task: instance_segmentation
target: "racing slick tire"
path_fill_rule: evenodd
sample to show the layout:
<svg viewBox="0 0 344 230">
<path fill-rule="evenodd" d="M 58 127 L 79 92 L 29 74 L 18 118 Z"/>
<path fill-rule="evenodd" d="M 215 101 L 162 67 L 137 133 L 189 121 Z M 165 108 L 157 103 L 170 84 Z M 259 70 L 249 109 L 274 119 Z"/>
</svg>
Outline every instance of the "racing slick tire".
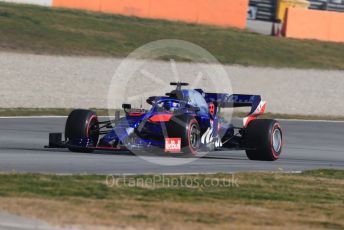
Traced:
<svg viewBox="0 0 344 230">
<path fill-rule="evenodd" d="M 257 119 L 259 120 L 254 120 L 249 123 L 245 130 L 244 139 L 246 149 L 247 147 L 246 153 L 247 157 L 251 160 L 270 161 L 274 161 L 278 159 L 282 151 L 283 141 L 282 136 L 282 132 L 280 124 L 276 120 L 266 119 Z"/>
<path fill-rule="evenodd" d="M 77 109 L 71 112 L 68 117 L 65 128 L 65 135 L 66 139 L 71 140 L 71 139 L 90 138 L 92 140 L 94 147 L 96 146 L 99 138 L 99 128 L 98 119 L 96 113 L 90 110 Z M 68 149 L 73 152 L 81 152 L 88 153 L 93 152 L 93 149 L 80 147 L 80 148 L 69 147 Z"/>
<path fill-rule="evenodd" d="M 171 121 L 169 123 L 167 128 L 168 130 L 168 137 L 171 138 L 181 138 L 181 146 L 182 156 L 192 156 L 196 155 L 198 150 L 200 147 L 201 132 L 200 129 L 198 122 L 193 116 L 187 115 L 181 115 L 183 116 L 178 116 L 172 117 Z"/>
</svg>

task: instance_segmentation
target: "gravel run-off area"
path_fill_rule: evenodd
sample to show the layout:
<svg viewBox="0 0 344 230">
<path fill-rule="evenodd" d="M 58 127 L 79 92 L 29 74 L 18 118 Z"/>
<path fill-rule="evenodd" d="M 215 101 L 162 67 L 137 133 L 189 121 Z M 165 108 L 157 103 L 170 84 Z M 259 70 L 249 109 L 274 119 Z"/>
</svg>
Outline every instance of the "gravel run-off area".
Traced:
<svg viewBox="0 0 344 230">
<path fill-rule="evenodd" d="M 168 83 L 177 79 L 184 81 L 195 81 L 195 86 L 209 88 L 206 74 L 199 75 L 199 68 L 210 70 L 215 65 L 179 62 L 149 61 L 144 61 L 144 70 L 140 69 L 132 75 L 125 85 L 121 85 L 123 81 L 112 80 L 117 76 L 116 71 L 124 59 L 113 58 L 53 56 L 0 52 L 0 77 L 1 81 L 0 88 L 0 108 L 105 108 L 114 101 L 114 106 L 118 107 L 123 99 L 123 91 L 119 91 L 118 95 L 112 93 L 108 104 L 108 98 L 111 82 L 125 89 L 126 94 L 144 98 L 149 95 L 163 94 L 169 90 Z M 227 83 L 219 79 L 211 80 L 217 90 L 223 90 L 227 92 L 259 94 L 268 102 L 267 112 L 275 113 L 309 115 L 323 115 L 342 116 L 344 112 L 344 71 L 289 69 L 280 69 L 237 66 L 223 66 L 228 76 Z M 227 84 L 229 79 L 231 84 Z"/>
</svg>

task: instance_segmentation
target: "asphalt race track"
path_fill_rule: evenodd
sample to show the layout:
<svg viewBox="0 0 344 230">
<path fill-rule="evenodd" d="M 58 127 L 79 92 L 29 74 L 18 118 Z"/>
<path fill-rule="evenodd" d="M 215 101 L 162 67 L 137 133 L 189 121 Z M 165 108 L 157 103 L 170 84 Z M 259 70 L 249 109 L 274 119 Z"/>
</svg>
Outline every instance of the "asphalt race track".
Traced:
<svg viewBox="0 0 344 230">
<path fill-rule="evenodd" d="M 299 171 L 318 168 L 344 169 L 344 122 L 306 121 L 281 121 L 284 132 L 285 145 L 283 154 L 277 162 L 267 162 L 251 161 L 247 159 L 245 153 L 241 151 L 211 152 L 205 157 L 195 160 L 188 164 L 173 166 L 165 166 L 152 163 L 134 155 L 126 153 L 98 152 L 88 154 L 82 153 L 73 153 L 63 149 L 44 149 L 43 146 L 48 144 L 48 132 L 63 132 L 66 117 L 52 117 L 48 118 L 0 118 L 0 172 L 32 172 L 70 174 L 86 173 L 91 174 L 125 174 L 158 173 L 204 173 L 250 171 Z M 159 158 L 169 161 L 177 161 L 181 159 L 160 156 L 147 156 L 152 159 Z"/>
</svg>

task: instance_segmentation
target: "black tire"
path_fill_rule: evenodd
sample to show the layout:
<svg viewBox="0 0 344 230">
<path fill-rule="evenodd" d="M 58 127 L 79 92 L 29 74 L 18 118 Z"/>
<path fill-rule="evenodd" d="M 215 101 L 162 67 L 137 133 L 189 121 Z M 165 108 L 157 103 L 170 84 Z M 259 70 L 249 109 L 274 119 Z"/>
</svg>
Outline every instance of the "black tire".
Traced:
<svg viewBox="0 0 344 230">
<path fill-rule="evenodd" d="M 244 132 L 244 137 L 245 147 L 252 149 L 253 150 L 246 150 L 247 157 L 251 160 L 270 161 L 274 161 L 278 159 L 282 151 L 283 141 L 283 137 L 281 127 L 278 121 L 267 119 L 257 119 L 259 120 L 254 120 L 249 123 Z"/>
<path fill-rule="evenodd" d="M 65 136 L 67 140 L 71 139 L 86 138 L 90 137 L 94 144 L 93 148 L 96 146 L 99 138 L 99 127 L 98 120 L 97 116 L 95 112 L 88 110 L 78 109 L 71 112 L 68 117 L 65 128 Z M 75 152 L 84 152 L 86 153 L 93 152 L 93 149 L 87 148 L 69 148 L 70 151 Z"/>
<path fill-rule="evenodd" d="M 184 115 L 180 116 L 177 116 L 173 117 L 167 126 L 168 136 L 170 138 L 181 138 L 181 147 L 182 155 L 185 156 L 192 156 L 196 155 L 198 150 L 200 146 L 201 131 L 197 120 L 192 116 L 188 115 Z"/>
</svg>

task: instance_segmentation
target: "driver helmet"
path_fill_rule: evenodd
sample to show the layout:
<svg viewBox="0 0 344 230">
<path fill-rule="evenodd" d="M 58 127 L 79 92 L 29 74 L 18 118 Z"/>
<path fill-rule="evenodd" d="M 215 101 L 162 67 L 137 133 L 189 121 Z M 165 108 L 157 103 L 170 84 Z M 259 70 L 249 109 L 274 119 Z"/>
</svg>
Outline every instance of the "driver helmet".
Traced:
<svg viewBox="0 0 344 230">
<path fill-rule="evenodd" d="M 164 109 L 168 111 L 174 111 L 179 108 L 180 108 L 180 104 L 177 102 L 172 101 L 168 101 L 164 103 Z"/>
<path fill-rule="evenodd" d="M 172 111 L 174 107 L 173 106 L 173 102 L 169 101 L 166 101 L 164 104 L 164 109 L 168 111 Z"/>
</svg>

